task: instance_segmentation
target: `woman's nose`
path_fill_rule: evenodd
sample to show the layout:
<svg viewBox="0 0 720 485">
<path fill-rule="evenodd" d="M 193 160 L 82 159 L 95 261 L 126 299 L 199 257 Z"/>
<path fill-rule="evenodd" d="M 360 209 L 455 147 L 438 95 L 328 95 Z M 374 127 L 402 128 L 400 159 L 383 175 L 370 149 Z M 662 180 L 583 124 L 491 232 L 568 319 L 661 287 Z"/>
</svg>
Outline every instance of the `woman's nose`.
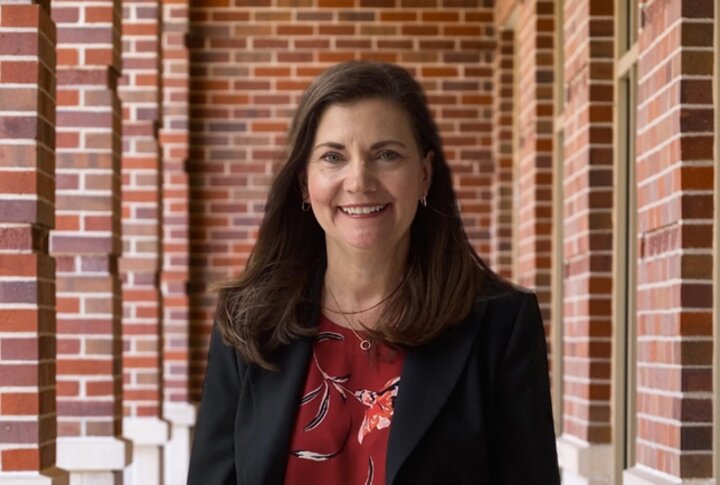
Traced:
<svg viewBox="0 0 720 485">
<path fill-rule="evenodd" d="M 367 161 L 360 157 L 354 157 L 353 161 L 349 164 L 349 173 L 347 179 L 347 187 L 350 192 L 356 192 L 360 193 L 373 191 L 377 188 L 376 177 L 371 166 Z"/>
</svg>

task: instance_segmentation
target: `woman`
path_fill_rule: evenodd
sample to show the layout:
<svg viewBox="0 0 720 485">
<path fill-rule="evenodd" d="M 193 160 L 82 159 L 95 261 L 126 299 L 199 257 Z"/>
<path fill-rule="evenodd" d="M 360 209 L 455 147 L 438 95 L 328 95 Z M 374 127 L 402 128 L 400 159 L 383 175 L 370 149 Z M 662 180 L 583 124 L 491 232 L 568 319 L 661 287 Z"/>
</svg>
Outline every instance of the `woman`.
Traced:
<svg viewBox="0 0 720 485">
<path fill-rule="evenodd" d="M 559 484 L 548 380 L 546 346 L 536 296 L 516 289 L 493 273 L 472 249 L 463 228 L 437 128 L 430 115 L 422 89 L 404 69 L 383 63 L 344 63 L 325 72 L 306 90 L 293 120 L 286 161 L 272 184 L 262 225 L 245 273 L 221 290 L 189 473 L 189 484 Z"/>
</svg>

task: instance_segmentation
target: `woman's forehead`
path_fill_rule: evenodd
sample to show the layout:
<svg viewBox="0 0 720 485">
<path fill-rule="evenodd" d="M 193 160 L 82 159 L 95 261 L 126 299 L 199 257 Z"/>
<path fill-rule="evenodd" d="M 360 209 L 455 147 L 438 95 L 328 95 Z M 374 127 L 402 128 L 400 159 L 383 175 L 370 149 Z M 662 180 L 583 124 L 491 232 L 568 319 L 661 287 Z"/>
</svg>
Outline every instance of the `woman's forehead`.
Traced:
<svg viewBox="0 0 720 485">
<path fill-rule="evenodd" d="M 342 139 L 350 139 L 375 143 L 381 139 L 394 139 L 405 142 L 414 139 L 412 125 L 408 115 L 405 110 L 393 101 L 382 99 L 368 99 L 351 103 L 333 104 L 326 108 L 321 116 L 316 130 L 314 146 L 320 143 L 329 142 L 338 142 Z"/>
</svg>

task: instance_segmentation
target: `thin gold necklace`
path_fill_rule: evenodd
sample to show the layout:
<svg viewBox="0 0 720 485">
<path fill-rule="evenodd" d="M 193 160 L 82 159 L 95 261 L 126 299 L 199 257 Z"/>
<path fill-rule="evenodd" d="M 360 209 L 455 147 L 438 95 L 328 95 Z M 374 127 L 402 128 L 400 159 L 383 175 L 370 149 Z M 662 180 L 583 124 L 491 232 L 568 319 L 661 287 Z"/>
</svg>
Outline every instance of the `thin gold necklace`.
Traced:
<svg viewBox="0 0 720 485">
<path fill-rule="evenodd" d="M 355 331 L 346 315 L 346 313 L 341 310 L 337 300 L 329 286 L 326 282 L 324 287 L 326 287 L 331 297 L 339 311 L 338 311 L 342 316 L 352 333 L 357 337 L 360 342 L 360 348 L 364 351 L 368 351 L 372 346 L 372 341 L 368 339 L 364 339 Z"/>
<path fill-rule="evenodd" d="M 350 312 L 340 310 L 334 297 L 333 298 L 338 309 L 337 310 L 326 306 L 326 309 L 333 313 L 337 313 L 347 315 L 354 315 L 367 312 L 378 307 L 387 301 L 393 296 L 394 296 L 405 281 L 406 278 L 403 278 L 398 284 L 388 295 L 383 298 L 378 302 L 367 308 Z"/>
</svg>

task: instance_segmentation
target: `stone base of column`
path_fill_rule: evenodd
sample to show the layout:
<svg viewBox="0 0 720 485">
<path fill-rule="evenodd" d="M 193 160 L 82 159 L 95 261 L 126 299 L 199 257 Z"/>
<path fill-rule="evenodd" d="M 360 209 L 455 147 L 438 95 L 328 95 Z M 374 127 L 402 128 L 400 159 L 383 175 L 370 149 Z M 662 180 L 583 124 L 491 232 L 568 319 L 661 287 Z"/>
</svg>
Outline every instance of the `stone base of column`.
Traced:
<svg viewBox="0 0 720 485">
<path fill-rule="evenodd" d="M 69 485 L 69 478 L 66 471 L 55 467 L 52 467 L 38 472 L 0 472 L 0 483 L 4 485 Z"/>
<path fill-rule="evenodd" d="M 165 403 L 163 411 L 164 417 L 170 424 L 171 428 L 170 439 L 164 449 L 164 485 L 185 485 L 187 481 L 187 475 L 189 463 L 191 442 L 191 428 L 195 425 L 196 413 L 196 407 L 188 403 Z"/>
<path fill-rule="evenodd" d="M 712 479 L 682 479 L 645 467 L 637 465 L 623 472 L 623 485 L 673 485 L 677 484 L 688 485 L 714 485 L 717 483 Z"/>
<path fill-rule="evenodd" d="M 71 474 L 71 479 L 69 485 L 122 485 L 123 480 L 121 471 L 115 472 L 84 472 Z"/>
<path fill-rule="evenodd" d="M 563 434 L 557 441 L 558 456 L 562 474 L 562 485 L 607 485 L 613 483 L 613 450 L 610 444 L 589 444 L 573 436 Z"/>
<path fill-rule="evenodd" d="M 122 470 L 130 463 L 132 454 L 132 445 L 128 441 L 111 437 L 83 437 L 79 438 L 57 438 L 57 457 L 56 461 L 58 466 L 68 471 L 70 485 L 122 485 Z"/>
<path fill-rule="evenodd" d="M 170 434 L 170 428 L 167 422 L 156 417 L 134 417 L 123 419 L 123 436 L 133 442 L 133 459 L 124 472 L 124 485 L 163 484 L 163 470 L 162 449 L 168 441 Z"/>
</svg>

